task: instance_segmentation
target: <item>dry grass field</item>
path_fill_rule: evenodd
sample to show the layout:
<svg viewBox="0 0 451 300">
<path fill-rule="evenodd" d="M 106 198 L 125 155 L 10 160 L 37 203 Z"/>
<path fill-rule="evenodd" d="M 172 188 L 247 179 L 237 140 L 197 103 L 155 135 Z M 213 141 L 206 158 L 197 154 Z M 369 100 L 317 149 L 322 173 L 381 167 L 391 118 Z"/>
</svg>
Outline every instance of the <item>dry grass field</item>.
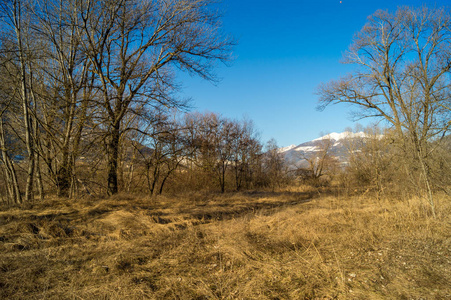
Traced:
<svg viewBox="0 0 451 300">
<path fill-rule="evenodd" d="M 175 198 L 160 197 L 152 200 L 142 197 L 121 195 L 107 199 L 94 199 L 73 201 L 53 199 L 31 205 L 27 208 L 2 208 L 0 212 L 0 299 L 451 299 L 451 202 L 445 197 L 438 199 L 438 217 L 433 219 L 424 203 L 414 199 L 410 201 L 377 201 L 368 197 L 345 198 L 293 192 L 263 192 L 228 194 L 193 194 Z"/>
</svg>

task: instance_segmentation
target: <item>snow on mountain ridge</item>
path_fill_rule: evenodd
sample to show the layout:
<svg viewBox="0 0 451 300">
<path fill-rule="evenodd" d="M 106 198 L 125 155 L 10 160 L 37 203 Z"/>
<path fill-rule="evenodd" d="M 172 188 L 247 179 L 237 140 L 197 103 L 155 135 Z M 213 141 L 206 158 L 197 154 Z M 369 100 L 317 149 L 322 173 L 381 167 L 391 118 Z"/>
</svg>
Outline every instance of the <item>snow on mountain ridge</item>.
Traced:
<svg viewBox="0 0 451 300">
<path fill-rule="evenodd" d="M 294 148 L 297 147 L 297 146 L 293 144 L 294 145 L 286 146 L 288 147 L 283 147 L 278 149 L 278 153 L 283 153 L 289 151 Z"/>
<path fill-rule="evenodd" d="M 313 151 L 317 151 L 319 150 L 317 146 L 300 146 L 302 147 L 297 147 L 293 150 L 299 152 L 301 151 L 306 152 Z"/>
<path fill-rule="evenodd" d="M 334 132 L 313 140 L 311 141 L 296 145 L 293 144 L 289 146 L 279 148 L 277 153 L 284 153 L 292 151 L 297 151 L 297 152 L 301 151 L 305 152 L 312 151 L 318 151 L 318 147 L 314 143 L 322 140 L 327 139 L 335 140 L 334 146 L 338 146 L 341 140 L 348 138 L 363 138 L 367 136 L 364 132 L 359 132 L 355 133 L 347 131 L 346 132 L 338 133 Z"/>
<path fill-rule="evenodd" d="M 312 140 L 313 141 L 318 141 L 326 139 L 329 139 L 337 141 L 342 140 L 348 138 L 362 138 L 366 137 L 366 134 L 363 132 L 359 132 L 355 133 L 347 131 L 340 133 L 333 132 L 322 137 Z"/>
</svg>

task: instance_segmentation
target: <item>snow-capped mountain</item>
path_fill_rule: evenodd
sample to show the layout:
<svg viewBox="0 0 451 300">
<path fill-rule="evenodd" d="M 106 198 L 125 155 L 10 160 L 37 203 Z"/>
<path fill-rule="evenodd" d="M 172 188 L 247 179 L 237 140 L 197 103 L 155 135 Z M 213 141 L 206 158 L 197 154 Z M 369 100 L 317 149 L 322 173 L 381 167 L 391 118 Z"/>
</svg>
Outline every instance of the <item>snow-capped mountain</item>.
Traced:
<svg viewBox="0 0 451 300">
<path fill-rule="evenodd" d="M 331 133 L 319 138 L 312 140 L 313 141 L 318 141 L 328 139 L 338 141 L 347 139 L 358 138 L 362 138 L 366 137 L 366 134 L 363 132 L 359 132 L 355 133 L 347 131 L 346 132 L 340 133 Z"/>
<path fill-rule="evenodd" d="M 365 132 L 359 132 L 355 133 L 351 132 L 335 133 L 335 132 L 313 140 L 297 145 L 298 146 L 293 145 L 279 149 L 279 153 L 284 154 L 286 161 L 294 167 L 300 167 L 306 164 L 305 157 L 310 157 L 320 152 L 324 147 L 325 143 L 330 142 L 329 153 L 337 158 L 342 164 L 346 163 L 349 151 L 348 146 L 348 141 L 355 139 L 361 139 L 366 137 Z"/>
</svg>

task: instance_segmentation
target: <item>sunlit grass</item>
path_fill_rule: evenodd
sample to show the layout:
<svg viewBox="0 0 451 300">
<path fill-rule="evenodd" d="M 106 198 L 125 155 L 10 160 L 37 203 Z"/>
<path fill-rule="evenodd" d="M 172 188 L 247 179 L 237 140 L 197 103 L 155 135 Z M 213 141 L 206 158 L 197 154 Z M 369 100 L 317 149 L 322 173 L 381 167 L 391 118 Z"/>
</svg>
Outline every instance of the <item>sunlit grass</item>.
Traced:
<svg viewBox="0 0 451 300">
<path fill-rule="evenodd" d="M 24 210 L 11 208 L 0 211 L 0 299 L 140 299 L 144 298 L 155 299 L 369 299 L 393 298 L 406 299 L 445 299 L 451 296 L 451 227 L 449 199 L 439 197 L 439 214 L 437 219 L 430 218 L 427 204 L 417 199 L 406 202 L 391 200 L 377 201 L 370 198 L 320 196 L 304 191 L 268 193 L 208 194 L 192 194 L 177 198 L 163 197 L 151 199 L 122 195 L 109 199 L 97 199 L 74 201 L 53 199 Z"/>
</svg>

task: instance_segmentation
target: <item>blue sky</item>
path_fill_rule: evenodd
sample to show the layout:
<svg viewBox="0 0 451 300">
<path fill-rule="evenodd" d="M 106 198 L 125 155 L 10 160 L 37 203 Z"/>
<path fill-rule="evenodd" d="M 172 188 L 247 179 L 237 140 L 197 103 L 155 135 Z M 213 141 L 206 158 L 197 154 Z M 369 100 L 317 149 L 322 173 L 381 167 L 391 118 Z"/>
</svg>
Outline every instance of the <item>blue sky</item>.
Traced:
<svg viewBox="0 0 451 300">
<path fill-rule="evenodd" d="M 263 143 L 274 137 L 280 147 L 297 144 L 317 138 L 322 133 L 339 132 L 356 124 L 350 119 L 351 106 L 343 105 L 330 106 L 323 112 L 316 111 L 317 97 L 314 93 L 319 84 L 345 75 L 353 70 L 353 66 L 340 64 L 343 53 L 351 43 L 353 36 L 365 25 L 367 17 L 379 9 L 395 10 L 401 5 L 438 7 L 451 4 L 451 0 L 424 1 L 414 0 L 397 1 L 381 0 L 327 0 L 280 0 L 276 1 L 260 0 L 224 0 L 220 6 L 224 14 L 223 23 L 223 30 L 235 38 L 238 43 L 234 48 L 234 59 L 230 66 L 218 66 L 216 73 L 221 79 L 220 83 L 214 84 L 195 77 L 182 76 L 183 95 L 193 98 L 194 110 L 216 112 L 226 117 L 239 119 L 244 116 L 253 120 L 260 133 Z M 371 122 L 367 120 L 359 123 L 364 124 Z"/>
</svg>

